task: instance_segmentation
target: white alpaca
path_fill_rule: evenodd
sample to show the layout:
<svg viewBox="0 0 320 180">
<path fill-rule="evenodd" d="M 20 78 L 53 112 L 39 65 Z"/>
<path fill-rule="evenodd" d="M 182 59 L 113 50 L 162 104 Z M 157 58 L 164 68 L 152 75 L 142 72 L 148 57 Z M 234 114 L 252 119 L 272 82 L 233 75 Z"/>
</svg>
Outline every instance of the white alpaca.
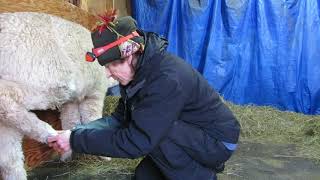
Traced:
<svg viewBox="0 0 320 180">
<path fill-rule="evenodd" d="M 69 129 L 78 124 L 94 120 L 102 116 L 102 109 L 106 88 L 115 84 L 115 82 L 110 80 L 106 80 L 104 68 L 96 63 L 89 63 L 84 60 L 85 53 L 91 50 L 92 46 L 90 32 L 82 26 L 55 16 L 39 13 L 4 13 L 0 15 L 0 133 L 0 170 L 4 180 L 21 180 L 26 179 L 26 172 L 24 168 L 23 155 L 21 142 L 24 135 L 25 135 L 45 144 L 47 136 L 56 134 L 56 131 L 48 124 L 42 121 L 33 113 L 29 110 L 36 110 L 59 109 L 61 114 L 62 129 Z"/>
</svg>

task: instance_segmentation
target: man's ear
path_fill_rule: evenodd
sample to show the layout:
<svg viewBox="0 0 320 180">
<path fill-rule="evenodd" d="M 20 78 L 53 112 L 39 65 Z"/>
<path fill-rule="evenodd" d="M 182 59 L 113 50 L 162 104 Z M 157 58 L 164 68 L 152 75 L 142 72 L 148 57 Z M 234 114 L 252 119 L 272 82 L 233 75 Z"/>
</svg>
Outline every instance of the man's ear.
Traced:
<svg viewBox="0 0 320 180">
<path fill-rule="evenodd" d="M 129 55 L 131 56 L 126 57 L 126 59 L 125 59 L 128 64 L 131 65 L 133 61 L 133 55 Z"/>
</svg>

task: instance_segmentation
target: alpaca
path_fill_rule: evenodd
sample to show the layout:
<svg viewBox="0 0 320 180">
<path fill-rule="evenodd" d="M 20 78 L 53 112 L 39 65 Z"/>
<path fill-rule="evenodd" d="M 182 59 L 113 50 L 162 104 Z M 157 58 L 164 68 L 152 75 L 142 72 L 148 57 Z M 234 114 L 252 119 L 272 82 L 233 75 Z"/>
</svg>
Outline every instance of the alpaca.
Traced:
<svg viewBox="0 0 320 180">
<path fill-rule="evenodd" d="M 45 122 L 40 120 L 31 110 L 39 110 L 58 109 L 61 113 L 60 117 L 63 129 L 70 129 L 77 124 L 83 124 L 101 117 L 105 93 L 107 88 L 117 84 L 114 80 L 105 78 L 104 68 L 96 63 L 89 63 L 84 60 L 85 53 L 91 50 L 93 46 L 91 40 L 90 32 L 80 25 L 55 16 L 42 13 L 20 12 L 18 13 L 4 13 L 0 14 L 0 123 L 0 171 L 4 180 L 11 180 L 17 179 L 21 180 L 28 179 L 24 167 L 24 158 L 21 144 L 23 136 L 27 136 L 40 142 L 46 143 L 47 137 L 57 133 L 50 125 Z"/>
</svg>

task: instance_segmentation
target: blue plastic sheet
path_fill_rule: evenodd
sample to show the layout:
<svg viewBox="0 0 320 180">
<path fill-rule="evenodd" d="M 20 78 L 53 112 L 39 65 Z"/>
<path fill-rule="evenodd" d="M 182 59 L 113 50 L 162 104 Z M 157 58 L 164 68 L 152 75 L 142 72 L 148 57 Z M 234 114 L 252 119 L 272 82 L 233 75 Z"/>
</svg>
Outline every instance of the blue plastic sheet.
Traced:
<svg viewBox="0 0 320 180">
<path fill-rule="evenodd" d="M 238 104 L 249 104 L 273 106 L 283 110 L 287 110 L 311 114 L 320 114 L 320 0 L 133 0 L 132 5 L 132 13 L 143 30 L 156 32 L 166 37 L 169 41 L 169 51 L 183 58 L 199 71 L 224 98 Z"/>
</svg>

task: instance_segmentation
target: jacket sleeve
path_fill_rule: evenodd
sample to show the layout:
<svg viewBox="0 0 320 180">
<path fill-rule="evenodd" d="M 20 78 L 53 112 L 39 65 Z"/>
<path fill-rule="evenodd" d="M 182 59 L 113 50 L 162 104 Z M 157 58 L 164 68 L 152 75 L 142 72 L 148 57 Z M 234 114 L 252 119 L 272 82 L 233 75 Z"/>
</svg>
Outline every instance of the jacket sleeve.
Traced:
<svg viewBox="0 0 320 180">
<path fill-rule="evenodd" d="M 174 121 L 178 119 L 179 115 L 183 108 L 186 97 L 184 97 L 183 92 L 178 82 L 165 76 L 154 81 L 146 87 L 147 89 L 147 93 L 143 100 L 136 104 L 135 108 L 132 112 L 132 119 L 128 127 L 116 130 L 104 129 L 79 129 L 72 131 L 71 138 L 71 146 L 73 151 L 77 152 L 114 157 L 129 158 L 136 158 L 147 154 L 160 143 L 161 139 L 165 137 Z"/>
</svg>

